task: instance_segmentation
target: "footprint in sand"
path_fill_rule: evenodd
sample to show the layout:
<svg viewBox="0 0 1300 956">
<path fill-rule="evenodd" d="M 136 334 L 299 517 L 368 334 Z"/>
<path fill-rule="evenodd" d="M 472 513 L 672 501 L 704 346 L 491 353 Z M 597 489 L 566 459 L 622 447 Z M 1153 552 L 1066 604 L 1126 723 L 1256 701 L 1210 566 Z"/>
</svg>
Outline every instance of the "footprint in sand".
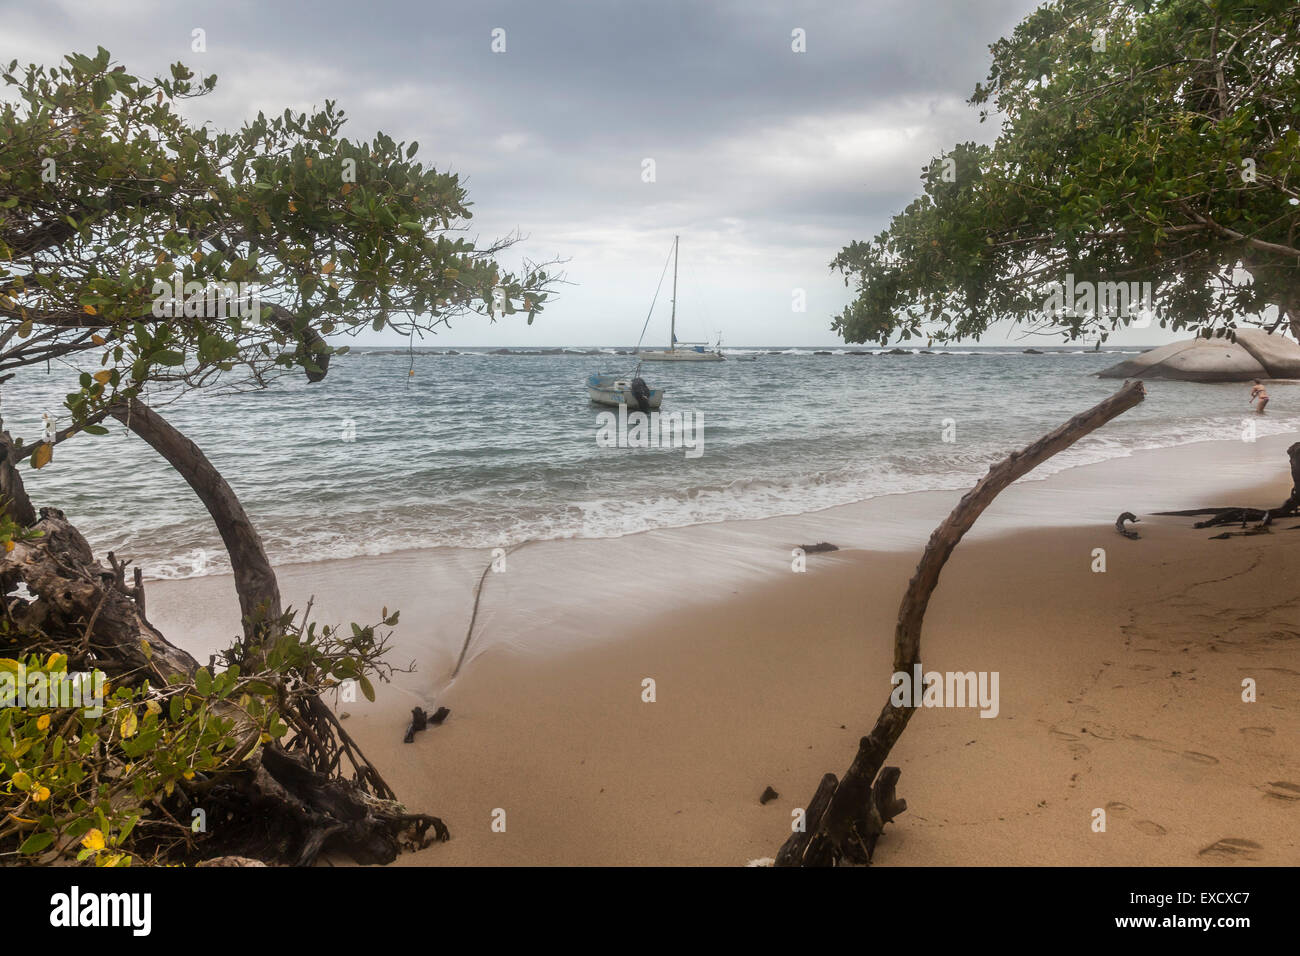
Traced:
<svg viewBox="0 0 1300 956">
<path fill-rule="evenodd" d="M 1053 728 L 1049 732 L 1049 734 L 1059 740 L 1066 741 L 1077 741 L 1080 739 L 1078 735 L 1073 734 Z"/>
<path fill-rule="evenodd" d="M 1272 798 L 1289 802 L 1300 801 L 1300 785 L 1285 781 L 1274 781 L 1258 788 L 1268 796 Z"/>
<path fill-rule="evenodd" d="M 1198 852 L 1200 856 L 1219 857 L 1232 860 L 1254 860 L 1258 858 L 1262 846 L 1252 841 L 1239 838 L 1224 838 Z"/>
<path fill-rule="evenodd" d="M 1069 751 L 1077 756 L 1082 756 L 1090 753 L 1090 748 L 1086 745 L 1082 743 L 1071 743 L 1067 748 Z"/>
<path fill-rule="evenodd" d="M 1135 743 L 1168 753 L 1173 753 L 1175 752 L 1170 745 L 1163 741 L 1134 734 L 1124 734 L 1125 738 Z"/>
<path fill-rule="evenodd" d="M 1108 814 L 1122 814 L 1132 810 L 1132 807 L 1120 802 L 1111 802 L 1105 805 L 1105 809 Z"/>
<path fill-rule="evenodd" d="M 1134 826 L 1141 832 L 1151 836 L 1162 836 L 1166 834 L 1167 830 L 1159 824 L 1149 820 L 1140 820 Z"/>
<path fill-rule="evenodd" d="M 1244 727 L 1240 729 L 1241 733 L 1249 736 L 1270 737 L 1275 735 L 1275 729 L 1265 726 L 1253 726 L 1251 727 Z"/>
<path fill-rule="evenodd" d="M 1186 758 L 1195 762 L 1207 765 L 1216 765 L 1220 763 L 1218 759 L 1210 755 L 1198 752 L 1190 751 L 1184 751 L 1181 755 Z"/>
</svg>

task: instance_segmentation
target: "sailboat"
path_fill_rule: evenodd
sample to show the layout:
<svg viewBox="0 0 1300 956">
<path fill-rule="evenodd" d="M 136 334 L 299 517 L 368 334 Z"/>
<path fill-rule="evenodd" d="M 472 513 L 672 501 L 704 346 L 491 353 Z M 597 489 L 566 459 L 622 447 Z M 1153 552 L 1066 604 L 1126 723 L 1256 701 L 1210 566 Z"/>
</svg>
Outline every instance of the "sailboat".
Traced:
<svg viewBox="0 0 1300 956">
<path fill-rule="evenodd" d="M 639 358 L 643 361 L 666 361 L 713 362 L 726 360 L 717 345 L 711 350 L 703 343 L 679 343 L 675 334 L 675 312 L 677 285 L 679 236 L 675 236 L 673 251 L 673 289 L 670 334 L 670 347 L 665 350 L 638 351 Z"/>
</svg>

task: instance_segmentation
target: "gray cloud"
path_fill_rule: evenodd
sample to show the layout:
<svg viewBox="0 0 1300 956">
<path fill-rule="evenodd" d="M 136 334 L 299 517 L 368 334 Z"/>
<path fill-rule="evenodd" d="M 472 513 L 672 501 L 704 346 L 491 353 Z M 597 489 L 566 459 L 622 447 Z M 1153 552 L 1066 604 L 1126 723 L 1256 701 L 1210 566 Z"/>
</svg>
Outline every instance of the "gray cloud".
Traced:
<svg viewBox="0 0 1300 956">
<path fill-rule="evenodd" d="M 0 0 L 0 58 L 52 62 L 66 52 L 105 46 L 131 71 L 155 74 L 177 59 L 220 77 L 218 91 L 188 109 L 193 118 L 230 128 L 264 110 L 304 109 L 333 98 L 349 113 L 348 135 L 364 138 L 379 130 L 421 143 L 421 159 L 468 177 L 477 231 L 489 238 L 519 229 L 528 236 L 517 251 L 539 258 L 567 256 L 570 286 L 535 326 L 460 322 L 439 344 L 601 344 L 634 341 L 673 233 L 680 233 L 694 282 L 702 333 L 720 329 L 731 344 L 834 343 L 828 320 L 849 295 L 826 265 L 845 242 L 871 237 L 916 194 L 920 166 L 951 143 L 995 134 L 964 101 L 987 68 L 987 47 L 1037 5 L 1036 0 L 887 0 L 869 3 L 687 2 L 457 2 L 180 3 L 127 0 L 110 8 L 89 0 L 56 0 L 40 7 Z M 791 289 L 808 289 L 808 313 L 790 312 Z M 189 39 L 194 28 L 206 30 L 207 53 L 192 53 Z M 791 52 L 791 30 L 806 30 L 807 53 Z M 505 29 L 506 53 L 491 53 L 492 29 Z M 657 182 L 640 181 L 644 158 L 656 160 Z"/>
</svg>

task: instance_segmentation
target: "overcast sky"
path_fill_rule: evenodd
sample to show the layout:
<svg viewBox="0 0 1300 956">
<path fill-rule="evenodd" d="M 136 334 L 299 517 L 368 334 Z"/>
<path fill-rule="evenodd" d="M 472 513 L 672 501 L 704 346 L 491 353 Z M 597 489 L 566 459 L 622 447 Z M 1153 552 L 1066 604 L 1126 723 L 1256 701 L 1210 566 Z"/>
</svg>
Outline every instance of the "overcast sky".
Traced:
<svg viewBox="0 0 1300 956">
<path fill-rule="evenodd" d="M 566 257 L 569 285 L 531 328 L 512 316 L 493 326 L 475 316 L 441 332 L 429 345 L 610 345 L 636 342 L 675 233 L 682 235 L 677 334 L 685 341 L 723 336 L 724 345 L 775 344 L 836 345 L 829 323 L 851 295 L 827 264 L 847 242 L 872 237 L 918 193 L 920 167 L 954 142 L 995 135 L 965 101 L 988 68 L 988 46 L 1039 4 L 1034 0 L 871 0 L 867 2 L 775 2 L 768 0 L 622 3 L 543 0 L 250 2 L 188 3 L 171 0 L 0 0 L 0 59 L 54 63 L 69 51 L 91 53 L 102 44 L 131 72 L 153 76 L 178 59 L 219 79 L 217 91 L 188 108 L 192 118 L 229 129 L 263 111 L 308 110 L 334 98 L 350 117 L 344 136 L 367 139 L 377 130 L 421 144 L 419 159 L 467 177 L 476 231 L 484 240 L 520 231 L 527 237 L 506 259 Z M 660 300 L 646 344 L 667 340 L 667 302 Z M 206 52 L 191 51 L 193 30 L 205 31 Z M 1149 329 L 1113 341 L 1160 341 Z M 792 52 L 792 30 L 806 35 L 806 53 Z M 505 52 L 493 52 L 493 30 L 504 30 Z M 806 292 L 806 312 L 792 309 L 796 288 Z M 645 159 L 655 161 L 655 182 L 642 181 Z M 1006 334 L 994 334 L 985 344 L 1005 344 Z"/>
</svg>

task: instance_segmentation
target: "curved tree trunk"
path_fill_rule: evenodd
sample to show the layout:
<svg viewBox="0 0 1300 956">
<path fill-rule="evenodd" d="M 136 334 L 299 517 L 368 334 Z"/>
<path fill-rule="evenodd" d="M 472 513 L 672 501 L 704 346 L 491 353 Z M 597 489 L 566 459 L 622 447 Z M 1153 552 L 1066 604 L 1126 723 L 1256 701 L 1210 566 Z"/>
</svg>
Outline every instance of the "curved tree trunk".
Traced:
<svg viewBox="0 0 1300 956">
<path fill-rule="evenodd" d="M 231 487 L 198 447 L 151 408 L 138 400 L 113 407 L 111 414 L 150 445 L 181 474 L 203 503 L 216 524 L 230 558 L 247 640 L 254 643 L 263 623 L 273 626 L 283 614 L 277 580 L 258 534 Z"/>
<path fill-rule="evenodd" d="M 791 835 L 776 857 L 776 866 L 833 865 L 846 858 L 854 862 L 867 863 L 885 823 L 906 809 L 906 802 L 896 798 L 893 791 L 900 772 L 894 767 L 880 768 L 917 708 L 894 705 L 891 693 L 870 734 L 860 739 L 858 752 L 843 779 L 836 784 L 832 774 L 825 775 L 804 819 L 805 830 Z M 901 602 L 895 634 L 894 672 L 911 673 L 920 662 L 920 641 L 923 617 L 943 567 L 959 541 L 999 493 L 1032 469 L 1145 399 L 1145 389 L 1140 381 L 1130 381 L 1101 403 L 1075 417 L 1025 449 L 990 467 L 988 474 L 980 480 L 933 533 Z"/>
</svg>

